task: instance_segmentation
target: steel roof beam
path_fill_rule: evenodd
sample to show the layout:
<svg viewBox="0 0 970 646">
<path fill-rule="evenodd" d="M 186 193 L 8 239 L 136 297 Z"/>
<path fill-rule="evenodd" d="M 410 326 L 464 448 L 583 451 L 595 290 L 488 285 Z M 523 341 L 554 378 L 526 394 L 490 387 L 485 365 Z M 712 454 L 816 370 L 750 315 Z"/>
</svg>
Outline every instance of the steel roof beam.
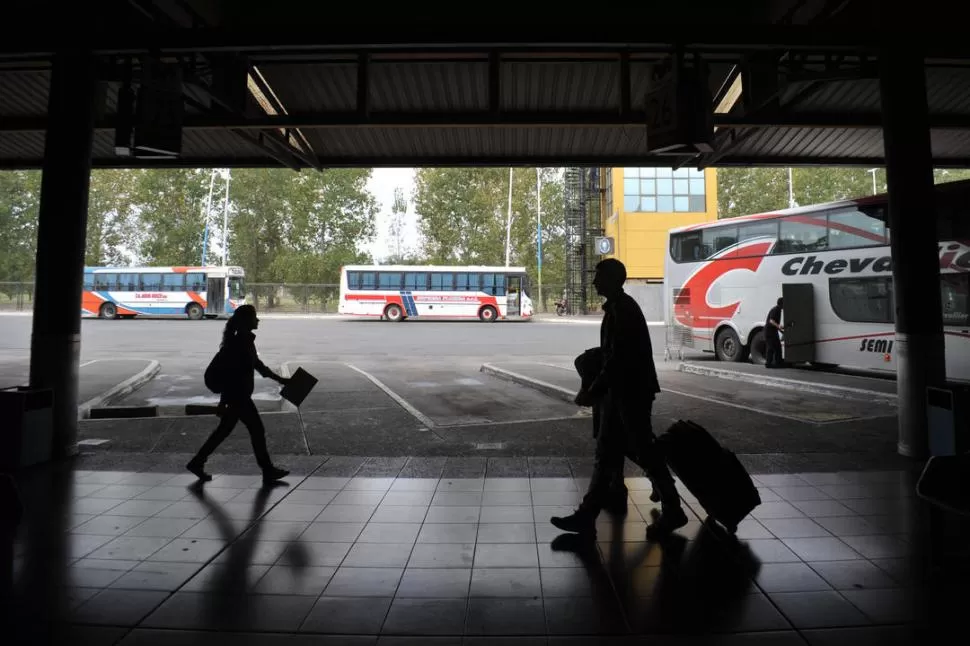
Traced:
<svg viewBox="0 0 970 646">
<path fill-rule="evenodd" d="M 688 52 L 744 52 L 771 49 L 840 52 L 874 52 L 888 45 L 898 44 L 903 34 L 889 29 L 821 26 L 756 24 L 734 25 L 729 30 L 720 24 L 692 24 L 648 23 L 632 20 L 624 24 L 596 25 L 584 24 L 546 25 L 544 30 L 534 25 L 509 23 L 498 27 L 466 23 L 458 30 L 427 22 L 407 26 L 370 24 L 360 26 L 333 21 L 330 26 L 314 24 L 311 28 L 295 28 L 291 22 L 285 30 L 244 30 L 148 28 L 129 33 L 95 27 L 85 39 L 96 53 L 105 54 L 240 52 L 369 52 L 522 51 L 668 51 L 679 46 Z M 63 45 L 49 30 L 34 33 L 14 32 L 0 44 L 0 54 L 20 57 L 47 56 Z M 970 51 L 964 37 L 947 38 L 945 33 L 935 32 L 930 39 L 911 29 L 905 36 L 906 42 L 917 43 L 931 56 L 965 58 Z"/>
<path fill-rule="evenodd" d="M 465 156 L 435 156 L 413 155 L 389 157 L 385 156 L 357 156 L 321 157 L 323 168 L 467 167 L 617 167 L 626 166 L 671 168 L 672 157 L 651 157 L 647 155 L 619 155 L 602 155 L 484 156 L 472 158 Z M 95 158 L 92 165 L 97 168 L 188 168 L 226 167 L 255 168 L 272 166 L 274 160 L 287 167 L 293 167 L 292 161 L 267 156 L 219 158 L 188 157 L 162 160 L 143 160 L 128 158 Z M 713 167 L 789 167 L 834 166 L 871 168 L 884 165 L 883 157 L 815 157 L 727 156 Z M 44 162 L 38 158 L 0 160 L 0 169 L 18 169 L 41 168 Z M 948 168 L 961 169 L 970 168 L 970 157 L 936 158 L 933 164 L 935 168 Z M 680 165 L 684 167 L 699 167 L 692 161 Z"/>
<path fill-rule="evenodd" d="M 325 112 L 310 114 L 269 115 L 250 117 L 228 114 L 186 115 L 182 130 L 251 130 L 357 128 L 487 128 L 645 127 L 645 116 L 641 109 L 622 114 L 618 109 L 609 111 L 500 112 L 497 116 L 490 111 L 429 113 L 371 112 L 363 116 L 358 112 Z M 857 113 L 820 112 L 784 113 L 751 117 L 726 114 L 714 114 L 714 124 L 720 129 L 779 128 L 862 129 L 882 129 L 880 113 Z M 47 117 L 3 117 L 0 121 L 0 132 L 38 132 L 47 130 Z M 936 130 L 970 130 L 970 115 L 931 115 L 930 128 Z M 117 123 L 114 116 L 99 120 L 96 129 L 113 129 Z"/>
</svg>

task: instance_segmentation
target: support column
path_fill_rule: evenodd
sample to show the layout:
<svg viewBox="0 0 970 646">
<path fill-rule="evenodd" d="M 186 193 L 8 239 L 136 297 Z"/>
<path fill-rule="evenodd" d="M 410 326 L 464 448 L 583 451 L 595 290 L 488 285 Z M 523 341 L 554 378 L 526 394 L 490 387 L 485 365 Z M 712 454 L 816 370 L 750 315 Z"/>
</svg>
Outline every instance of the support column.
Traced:
<svg viewBox="0 0 970 646">
<path fill-rule="evenodd" d="M 904 456 L 922 458 L 928 453 L 928 431 L 925 388 L 929 385 L 941 385 L 945 380 L 945 359 L 940 290 L 938 243 L 934 201 L 932 161 L 924 63 L 918 48 L 895 48 L 885 50 L 880 57 L 880 78 L 885 154 L 887 170 L 895 310 L 898 410 L 898 452 Z"/>
<path fill-rule="evenodd" d="M 77 386 L 80 345 L 80 312 L 96 92 L 95 58 L 87 51 L 70 50 L 57 53 L 53 61 L 48 107 L 49 126 L 46 134 L 39 214 L 30 373 L 30 386 L 53 389 L 54 398 L 53 425 L 53 458 L 76 453 L 77 423 Z"/>
</svg>

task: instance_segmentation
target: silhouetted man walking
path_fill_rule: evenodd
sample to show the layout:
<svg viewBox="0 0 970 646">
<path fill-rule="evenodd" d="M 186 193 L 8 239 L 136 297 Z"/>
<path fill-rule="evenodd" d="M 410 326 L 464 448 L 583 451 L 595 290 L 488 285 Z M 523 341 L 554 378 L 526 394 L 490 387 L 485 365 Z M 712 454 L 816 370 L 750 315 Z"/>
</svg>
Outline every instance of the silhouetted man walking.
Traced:
<svg viewBox="0 0 970 646">
<path fill-rule="evenodd" d="M 782 325 L 783 299 L 779 298 L 775 307 L 771 308 L 767 316 L 766 323 L 764 329 L 765 347 L 766 368 L 779 368 L 784 367 L 780 337 L 779 333 L 784 331 L 784 326 Z"/>
<path fill-rule="evenodd" d="M 661 502 L 662 512 L 659 518 L 647 528 L 647 538 L 659 538 L 688 523 L 674 482 L 652 430 L 651 417 L 653 400 L 660 391 L 648 328 L 641 309 L 634 299 L 622 290 L 627 275 L 624 265 L 616 259 L 606 259 L 597 264 L 594 285 L 598 293 L 606 298 L 600 340 L 603 357 L 599 374 L 588 387 L 576 394 L 576 403 L 585 407 L 601 402 L 603 409 L 597 441 L 593 474 L 588 490 L 578 510 L 569 516 L 551 518 L 552 524 L 561 530 L 589 534 L 595 534 L 595 520 L 599 513 L 611 500 L 611 481 L 618 472 L 622 473 L 624 457 L 628 456 L 648 472 Z"/>
</svg>

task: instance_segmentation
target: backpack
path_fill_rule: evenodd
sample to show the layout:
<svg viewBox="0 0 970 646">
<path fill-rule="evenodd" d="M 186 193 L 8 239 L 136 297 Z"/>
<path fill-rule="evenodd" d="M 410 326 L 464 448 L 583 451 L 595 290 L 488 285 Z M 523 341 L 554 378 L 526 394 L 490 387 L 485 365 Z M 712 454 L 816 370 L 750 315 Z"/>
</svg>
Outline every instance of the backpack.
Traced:
<svg viewBox="0 0 970 646">
<path fill-rule="evenodd" d="M 224 349 L 220 349 L 215 355 L 210 362 L 204 373 L 204 382 L 207 388 L 212 392 L 216 394 L 221 394 L 225 386 L 228 368 L 227 363 L 227 356 Z"/>
</svg>

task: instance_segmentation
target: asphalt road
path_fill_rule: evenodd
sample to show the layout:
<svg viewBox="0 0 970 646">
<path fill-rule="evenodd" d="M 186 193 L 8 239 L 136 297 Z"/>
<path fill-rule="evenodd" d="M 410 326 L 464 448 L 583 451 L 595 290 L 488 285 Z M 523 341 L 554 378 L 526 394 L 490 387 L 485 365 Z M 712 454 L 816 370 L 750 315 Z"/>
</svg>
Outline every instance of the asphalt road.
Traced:
<svg viewBox="0 0 970 646">
<path fill-rule="evenodd" d="M 499 322 L 495 323 L 412 321 L 396 324 L 371 320 L 274 318 L 261 321 L 256 345 L 265 361 L 304 360 L 342 360 L 363 357 L 386 358 L 476 356 L 507 357 L 560 355 L 572 357 L 587 347 L 598 344 L 598 325 L 531 322 Z M 145 356 L 161 361 L 183 359 L 206 359 L 217 349 L 224 322 L 216 320 L 192 321 L 178 319 L 164 320 L 139 319 L 110 321 L 83 319 L 81 361 L 102 358 Z M 0 358 L 29 355 L 31 317 L 0 317 Z M 656 352 L 663 352 L 663 327 L 650 327 Z"/>
<path fill-rule="evenodd" d="M 481 364 L 560 365 L 568 381 L 574 378 L 569 367 L 575 354 L 598 343 L 598 325 L 554 322 L 500 323 L 411 321 L 397 324 L 365 320 L 267 318 L 258 330 L 257 346 L 264 361 L 276 370 L 304 367 L 321 382 L 301 407 L 303 422 L 299 423 L 280 399 L 276 383 L 257 378 L 255 400 L 266 416 L 276 452 L 301 453 L 308 441 L 313 451 L 342 455 L 452 455 L 468 451 L 502 455 L 590 455 L 589 419 L 572 404 L 480 372 Z M 784 454 L 844 456 L 895 453 L 895 409 L 879 402 L 853 402 L 679 372 L 675 361 L 663 362 L 664 328 L 649 328 L 664 390 L 653 407 L 654 424 L 662 427 L 679 418 L 690 418 L 704 424 L 732 450 L 770 460 Z M 82 361 L 143 358 L 157 360 L 162 366 L 156 378 L 115 405 L 159 407 L 163 420 L 85 422 L 85 432 L 123 450 L 188 451 L 211 430 L 211 419 L 167 417 L 183 413 L 185 404 L 216 402 L 202 382 L 203 370 L 218 346 L 224 322 L 138 319 L 126 321 L 82 321 Z M 0 317 L 0 366 L 23 366 L 29 355 L 30 317 Z M 225 450 L 249 452 L 245 434 L 239 434 Z"/>
</svg>

